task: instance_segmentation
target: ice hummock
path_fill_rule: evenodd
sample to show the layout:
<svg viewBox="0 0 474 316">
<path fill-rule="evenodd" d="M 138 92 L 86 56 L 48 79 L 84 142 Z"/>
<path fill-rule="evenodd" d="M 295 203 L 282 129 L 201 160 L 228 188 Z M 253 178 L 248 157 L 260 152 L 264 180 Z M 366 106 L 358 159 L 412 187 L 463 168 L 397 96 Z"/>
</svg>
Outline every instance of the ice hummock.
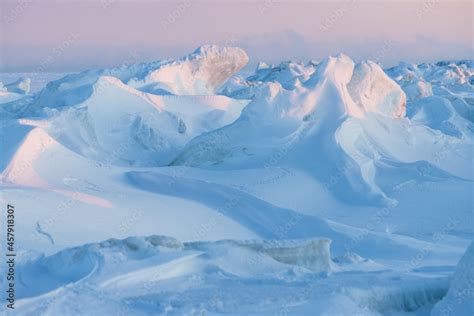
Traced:
<svg viewBox="0 0 474 316">
<path fill-rule="evenodd" d="M 91 96 L 94 84 L 98 81 L 100 77 L 107 76 L 116 78 L 123 83 L 140 91 L 158 95 L 212 95 L 232 75 L 246 65 L 248 58 L 247 54 L 239 48 L 231 47 L 221 47 L 214 45 L 205 45 L 197 49 L 192 53 L 181 58 L 144 63 L 139 63 L 103 69 L 88 70 L 75 74 L 71 74 L 47 84 L 45 88 L 39 92 L 34 102 L 31 106 L 31 110 L 40 110 L 45 107 L 52 108 L 57 108 L 79 104 Z"/>
<path fill-rule="evenodd" d="M 405 116 L 406 108 L 406 96 L 402 89 L 391 79 L 386 75 L 381 67 L 375 63 L 369 61 L 359 63 L 355 66 L 353 75 L 348 85 L 348 89 L 352 98 L 360 107 L 369 112 L 376 112 L 380 114 L 399 118 Z"/>
<path fill-rule="evenodd" d="M 387 164 L 405 164 L 416 173 L 414 162 L 424 160 L 456 177 L 473 178 L 472 172 L 466 172 L 472 145 L 471 141 L 459 142 L 454 139 L 456 127 L 451 127 L 452 132 L 447 131 L 450 125 L 442 130 L 446 133 L 437 134 L 433 129 L 443 128 L 435 121 L 429 122 L 413 117 L 411 121 L 405 118 L 407 104 L 406 95 L 397 83 L 388 77 L 378 64 L 371 62 L 363 62 L 356 65 L 348 56 L 341 55 L 322 60 L 308 79 L 290 90 L 284 88 L 278 81 L 263 82 L 252 89 L 254 97 L 235 122 L 219 130 L 199 136 L 190 141 L 173 162 L 174 165 L 190 164 L 194 166 L 219 165 L 223 168 L 266 165 L 276 150 L 283 150 L 282 157 L 277 160 L 280 165 L 302 167 L 313 175 L 340 199 L 354 201 L 355 195 L 364 203 L 387 204 L 396 203 L 378 183 L 387 181 L 379 178 Z M 220 142 L 202 150 L 202 145 L 218 134 L 225 134 L 230 140 L 226 142 Z M 473 124 L 456 118 L 452 126 L 459 126 L 467 136 Z M 446 160 L 434 158 L 434 153 L 442 151 L 450 157 Z M 342 171 L 344 176 L 333 185 L 331 176 Z M 442 150 L 449 145 L 456 153 Z M 417 111 L 410 108 L 410 115 Z M 447 161 L 458 161 L 454 165 Z M 256 73 L 269 69 L 265 68 Z"/>
</svg>

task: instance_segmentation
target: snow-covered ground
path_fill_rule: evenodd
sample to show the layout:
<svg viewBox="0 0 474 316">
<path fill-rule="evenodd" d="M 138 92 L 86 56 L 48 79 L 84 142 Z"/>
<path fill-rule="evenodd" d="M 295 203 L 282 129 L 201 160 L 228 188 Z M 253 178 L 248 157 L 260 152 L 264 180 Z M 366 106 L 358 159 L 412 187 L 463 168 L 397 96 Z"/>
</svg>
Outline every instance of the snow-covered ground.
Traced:
<svg viewBox="0 0 474 316">
<path fill-rule="evenodd" d="M 454 61 L 415 65 L 402 63 L 388 70 L 371 61 L 356 63 L 344 54 L 306 63 L 286 62 L 274 66 L 260 63 L 254 74 L 244 79 L 238 72 L 249 61 L 245 52 L 239 48 L 204 46 L 184 58 L 85 71 L 65 76 L 40 87 L 20 73 L 1 77 L 0 94 L 2 203 L 15 206 L 15 234 L 17 251 L 15 315 L 431 315 L 471 315 L 473 311 L 472 245 L 467 249 L 473 237 L 474 61 Z M 1 234 L 5 235 L 6 224 L 2 217 Z M 0 287 L 6 288 L 6 278 L 0 278 Z"/>
</svg>

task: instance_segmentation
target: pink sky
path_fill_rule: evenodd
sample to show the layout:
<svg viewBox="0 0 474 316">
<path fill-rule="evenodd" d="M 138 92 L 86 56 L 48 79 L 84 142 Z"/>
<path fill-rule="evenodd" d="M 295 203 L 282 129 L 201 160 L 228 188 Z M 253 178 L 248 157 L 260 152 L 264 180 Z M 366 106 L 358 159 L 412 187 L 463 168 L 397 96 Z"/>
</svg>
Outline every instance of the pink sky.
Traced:
<svg viewBox="0 0 474 316">
<path fill-rule="evenodd" d="M 273 62 L 288 58 L 300 60 L 320 59 L 330 54 L 345 52 L 356 60 L 370 58 L 389 64 L 402 60 L 413 61 L 468 58 L 473 58 L 473 6 L 471 1 L 460 2 L 435 0 L 413 1 L 363 1 L 359 0 L 331 1 L 282 1 L 270 0 L 248 1 L 138 1 L 110 0 L 86 1 L 2 0 L 2 31 L 1 70 L 25 70 L 44 69 L 50 71 L 67 70 L 114 65 L 127 61 L 152 60 L 183 55 L 206 43 L 228 44 L 240 46 L 247 50 L 253 63 L 262 60 Z"/>
</svg>

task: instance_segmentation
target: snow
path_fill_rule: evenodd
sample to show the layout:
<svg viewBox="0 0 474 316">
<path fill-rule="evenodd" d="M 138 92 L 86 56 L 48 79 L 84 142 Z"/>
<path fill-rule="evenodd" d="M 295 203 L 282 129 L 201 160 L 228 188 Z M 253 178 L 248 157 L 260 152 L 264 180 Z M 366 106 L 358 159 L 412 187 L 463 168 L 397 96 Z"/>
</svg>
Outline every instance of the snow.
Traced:
<svg viewBox="0 0 474 316">
<path fill-rule="evenodd" d="M 230 123 L 237 118 L 247 101 L 235 101 L 223 96 L 158 96 L 141 92 L 124 84 L 116 78 L 103 76 L 93 85 L 93 92 L 88 99 L 55 118 L 51 132 L 77 152 L 87 157 L 99 158 L 114 155 L 117 161 L 135 165 L 166 165 L 178 151 L 192 138 L 210 130 L 216 129 Z M 77 129 L 71 130 L 64 127 L 75 124 Z M 122 151 L 116 152 L 120 146 L 125 147 Z M 107 120 L 108 124 L 101 124 Z"/>
<path fill-rule="evenodd" d="M 85 101 L 93 92 L 94 84 L 103 76 L 114 77 L 131 87 L 150 94 L 164 95 L 168 94 L 177 95 L 212 95 L 232 75 L 246 65 L 248 57 L 244 51 L 239 48 L 227 47 L 221 47 L 213 45 L 207 45 L 196 49 L 193 53 L 176 60 L 168 60 L 119 66 L 114 68 L 98 69 L 87 70 L 76 74 L 70 74 L 60 79 L 48 83 L 44 89 L 40 91 L 31 106 L 31 111 L 40 111 L 44 108 L 57 108 L 71 106 Z"/>
<path fill-rule="evenodd" d="M 16 101 L 23 98 L 25 96 L 22 94 L 5 91 L 0 91 L 0 104 L 7 103 L 11 102 Z"/>
<path fill-rule="evenodd" d="M 186 56 L 173 60 L 159 61 L 84 71 L 49 82 L 42 90 L 11 92 L 6 85 L 1 90 L 1 202 L 16 205 L 17 284 L 16 315 L 148 315 L 152 314 L 309 315 L 463 315 L 473 311 L 468 289 L 472 287 L 473 181 L 473 61 L 454 61 L 415 65 L 403 63 L 386 70 L 372 61 L 355 62 L 344 53 L 306 64 L 287 60 L 277 65 L 259 64 L 254 74 L 245 78 L 238 71 L 249 61 L 245 52 L 238 48 L 205 45 Z M 14 86 L 27 87 L 22 80 Z"/>
<path fill-rule="evenodd" d="M 438 130 L 447 135 L 458 137 L 468 137 L 473 131 L 471 127 L 470 128 L 471 123 L 461 116 L 454 107 L 451 101 L 447 98 L 436 96 L 429 96 L 413 102 L 409 115 L 412 121 L 428 126 L 433 129 Z"/>
<path fill-rule="evenodd" d="M 31 79 L 30 85 L 30 89 L 29 93 L 34 94 L 38 92 L 44 88 L 48 82 L 64 77 L 67 73 L 53 72 L 19 72 L 21 73 L 15 72 L 0 72 L 0 81 L 4 84 L 12 83 L 14 82 L 23 80 L 25 78 Z"/>
<path fill-rule="evenodd" d="M 4 86 L 8 92 L 18 93 L 19 94 L 28 94 L 30 90 L 31 80 L 30 78 L 21 78 L 16 81 L 5 85 Z"/>
<path fill-rule="evenodd" d="M 270 271 L 264 271 L 269 268 L 280 273 L 287 273 L 293 269 L 301 269 L 301 273 L 316 273 L 330 270 L 329 241 L 322 239 L 280 242 L 250 240 L 246 241 L 192 242 L 184 243 L 169 237 L 152 235 L 147 237 L 131 237 L 121 240 L 114 239 L 67 249 L 50 256 L 33 258 L 19 267 L 23 280 L 21 287 L 23 298 L 17 310 L 20 314 L 29 312 L 32 306 L 38 311 L 45 305 L 53 313 L 73 314 L 76 307 L 81 311 L 88 311 L 82 306 L 73 307 L 72 302 L 63 305 L 61 297 L 73 295 L 85 287 L 95 287 L 109 302 L 120 297 L 124 300 L 131 299 L 135 288 L 137 293 L 144 296 L 157 295 L 155 284 L 160 283 L 182 283 L 180 287 L 192 286 L 195 278 L 198 286 L 202 279 L 214 276 L 231 282 L 238 278 L 258 279 L 271 277 Z M 138 306 L 134 309 L 136 313 L 146 312 L 146 306 Z M 44 304 L 36 298 L 53 301 L 49 304 Z M 31 287 L 35 283 L 43 285 Z"/>
<path fill-rule="evenodd" d="M 176 95 L 207 95 L 214 94 L 223 83 L 233 74 L 245 66 L 248 61 L 248 56 L 244 51 L 238 48 L 222 47 L 211 45 L 207 45 L 198 48 L 190 55 L 185 57 L 184 59 L 165 64 L 157 69 L 150 72 L 141 78 L 133 78 L 127 83 L 130 85 L 151 93 L 165 90 Z"/>
<path fill-rule="evenodd" d="M 411 101 L 417 100 L 425 97 L 432 96 L 433 94 L 432 88 L 431 84 L 426 82 L 423 80 L 418 80 L 418 81 L 408 84 L 404 85 L 404 90 Z"/>
<path fill-rule="evenodd" d="M 313 174 L 340 198 L 353 200 L 355 194 L 369 203 L 394 203 L 379 186 L 375 177 L 379 174 L 377 164 L 385 163 L 409 164 L 419 161 L 428 161 L 435 167 L 449 172 L 455 176 L 472 179 L 473 175 L 469 157 L 472 153 L 472 142 L 450 139 L 451 134 L 438 134 L 432 130 L 436 126 L 422 122 L 429 127 L 404 119 L 406 103 L 404 92 L 374 63 L 362 63 L 357 66 L 353 75 L 354 64 L 347 56 L 341 55 L 321 62 L 316 71 L 302 86 L 289 91 L 276 82 L 266 83 L 261 86 L 253 99 L 234 123 L 216 131 L 197 137 L 191 141 L 172 164 L 177 165 L 207 166 L 214 164 L 227 168 L 246 165 L 262 166 L 272 159 L 272 148 L 282 148 L 284 164 L 298 164 L 299 168 L 305 168 L 304 158 L 298 157 L 298 151 L 309 153 L 318 147 L 318 155 L 306 163 L 310 169 L 315 165 L 324 165 L 327 170 L 313 170 Z M 345 177 L 330 186 L 333 174 L 339 174 L 342 169 Z M 211 140 L 219 135 L 225 135 L 227 141 L 214 144 Z M 471 123 L 466 122 L 460 125 L 467 132 Z M 206 142 L 214 145 L 205 147 Z M 442 155 L 441 160 L 435 153 Z"/>
<path fill-rule="evenodd" d="M 369 61 L 370 62 L 362 62 L 356 65 L 354 71 L 351 81 L 348 85 L 348 89 L 354 101 L 362 108 L 366 111 L 374 112 L 395 117 L 404 117 L 406 109 L 406 96 L 402 89 L 392 80 L 387 76 L 379 65 Z"/>
<path fill-rule="evenodd" d="M 315 65 L 311 63 L 306 64 L 291 62 L 293 61 L 287 61 L 275 66 L 269 66 L 265 64 L 259 64 L 256 70 L 255 74 L 247 78 L 248 81 L 265 82 L 270 82 L 274 81 L 278 82 L 286 89 L 291 89 L 295 87 L 297 81 L 306 81 L 309 77 L 315 70 Z"/>
<path fill-rule="evenodd" d="M 37 173 L 34 165 L 39 156 L 49 148 L 58 144 L 55 140 L 48 135 L 42 128 L 35 128 L 29 131 L 22 143 L 16 151 L 9 164 L 3 173 L 2 177 L 3 181 L 20 185 L 32 186 L 44 188 L 48 188 L 48 184 L 40 178 Z"/>
<path fill-rule="evenodd" d="M 19 78 L 14 81 L 9 83 L 5 83 L 0 81 L 0 104 L 8 103 L 19 100 L 25 97 L 30 92 L 31 80 L 30 78 Z M 10 79 L 10 77 L 0 73 L 0 79 L 3 79 L 3 77 L 7 77 L 4 79 Z"/>
<path fill-rule="evenodd" d="M 474 244 L 472 241 L 456 268 L 453 279 L 447 294 L 440 302 L 436 304 L 432 312 L 432 316 L 441 315 L 468 315 L 474 313 L 474 294 L 473 290 L 474 274 Z"/>
<path fill-rule="evenodd" d="M 233 313 L 237 307 L 244 312 L 271 314 L 283 310 L 295 314 L 317 308 L 323 315 L 356 310 L 368 315 L 394 310 L 417 309 L 421 306 L 428 305 L 442 296 L 445 282 L 426 280 L 420 285 L 416 285 L 419 278 L 406 278 L 404 291 L 384 287 L 372 292 L 350 289 L 334 293 L 332 278 L 336 278 L 338 282 L 350 281 L 351 277 L 346 274 L 333 275 L 326 273 L 330 271 L 328 241 L 323 239 L 284 241 L 252 241 L 183 242 L 167 237 L 154 235 L 146 237 L 131 237 L 121 240 L 113 239 L 67 249 L 50 256 L 33 257 L 19 267 L 23 278 L 21 286 L 23 294 L 16 312 L 24 315 L 34 310 L 67 315 L 82 313 L 100 314 L 121 313 L 146 314 L 151 311 L 160 312 L 192 314 L 198 309 L 202 312 L 219 313 Z M 234 291 L 209 290 L 210 286 L 229 287 Z M 103 303 L 93 309 L 87 306 L 99 298 Z M 380 279 L 372 278 L 374 286 L 380 285 Z M 46 285 L 30 287 L 32 283 Z M 176 293 L 167 297 L 166 292 Z M 389 274 L 384 277 L 396 277 Z M 312 304 L 303 304 L 309 300 Z"/>
</svg>

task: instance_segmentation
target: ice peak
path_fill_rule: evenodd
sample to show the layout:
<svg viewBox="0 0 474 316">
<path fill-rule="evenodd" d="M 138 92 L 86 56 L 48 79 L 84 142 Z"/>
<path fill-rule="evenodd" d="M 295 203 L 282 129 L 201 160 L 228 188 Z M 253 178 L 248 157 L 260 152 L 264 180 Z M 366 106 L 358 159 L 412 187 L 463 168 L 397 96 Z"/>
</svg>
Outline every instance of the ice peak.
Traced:
<svg viewBox="0 0 474 316">
<path fill-rule="evenodd" d="M 200 55 L 219 54 L 232 53 L 236 53 L 244 55 L 248 57 L 244 50 L 241 49 L 241 48 L 229 46 L 223 46 L 212 44 L 206 44 L 200 46 L 196 48 L 192 54 L 195 55 Z"/>
</svg>

